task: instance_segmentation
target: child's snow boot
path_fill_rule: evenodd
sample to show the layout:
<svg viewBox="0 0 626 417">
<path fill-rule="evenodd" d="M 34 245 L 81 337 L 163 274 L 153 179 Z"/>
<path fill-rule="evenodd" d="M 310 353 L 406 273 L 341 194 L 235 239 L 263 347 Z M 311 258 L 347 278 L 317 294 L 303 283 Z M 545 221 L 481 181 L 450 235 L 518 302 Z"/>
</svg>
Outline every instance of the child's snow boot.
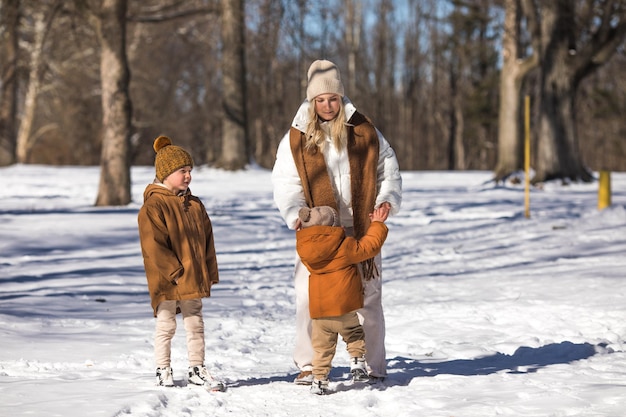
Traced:
<svg viewBox="0 0 626 417">
<path fill-rule="evenodd" d="M 369 378 L 364 357 L 352 357 L 350 360 L 350 370 L 352 377 L 353 382 L 364 382 L 369 380 Z"/>
<path fill-rule="evenodd" d="M 171 387 L 174 386 L 173 376 L 173 372 L 171 367 L 156 368 L 156 384 L 159 386 Z"/>
<path fill-rule="evenodd" d="M 206 368 L 203 366 L 194 366 L 188 368 L 188 383 L 196 385 L 202 385 L 209 391 L 225 391 L 226 388 L 224 383 L 213 378 Z"/>
<path fill-rule="evenodd" d="M 329 393 L 329 381 L 327 380 L 320 380 L 314 379 L 312 383 L 310 391 L 312 394 L 321 395 L 325 395 Z"/>
</svg>

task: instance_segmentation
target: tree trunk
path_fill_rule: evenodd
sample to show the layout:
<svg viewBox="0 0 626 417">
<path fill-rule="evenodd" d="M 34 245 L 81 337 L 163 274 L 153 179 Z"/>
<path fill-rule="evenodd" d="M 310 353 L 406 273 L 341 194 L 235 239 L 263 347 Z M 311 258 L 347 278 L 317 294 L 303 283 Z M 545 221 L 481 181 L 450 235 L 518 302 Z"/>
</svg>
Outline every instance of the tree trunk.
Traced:
<svg viewBox="0 0 626 417">
<path fill-rule="evenodd" d="M 16 160 L 16 118 L 18 86 L 17 79 L 18 44 L 19 0 L 7 0 L 3 8 L 0 27 L 4 27 L 4 34 L 0 48 L 0 53 L 3 56 L 0 71 L 0 166 L 5 166 L 13 164 Z"/>
<path fill-rule="evenodd" d="M 505 0 L 505 18 L 502 42 L 503 48 L 503 65 L 500 77 L 500 100 L 498 116 L 498 160 L 494 180 L 500 181 L 523 167 L 523 142 L 521 138 L 522 129 L 521 124 L 521 94 L 523 81 L 529 71 L 537 66 L 539 52 L 533 47 L 533 53 L 529 58 L 520 59 L 520 31 L 519 20 L 522 13 L 519 0 Z M 529 26 L 534 27 L 536 23 L 534 13 L 529 13 Z"/>
<path fill-rule="evenodd" d="M 378 22 L 374 30 L 373 43 L 375 46 L 373 51 L 374 69 L 374 85 L 377 92 L 378 99 L 375 103 L 375 109 L 374 113 L 371 117 L 375 122 L 376 126 L 386 137 L 391 138 L 395 137 L 394 132 L 397 127 L 392 121 L 392 116 L 396 103 L 393 97 L 395 81 L 395 77 L 393 69 L 395 60 L 396 48 L 391 35 L 392 31 L 394 6 L 390 0 L 381 0 L 377 7 Z"/>
<path fill-rule="evenodd" d="M 559 65 L 554 65 L 542 76 L 541 88 L 539 132 L 538 151 L 536 169 L 536 177 L 532 180 L 535 183 L 557 178 L 575 180 L 589 181 L 593 178 L 583 164 L 578 145 L 575 121 L 575 87 L 572 87 L 573 80 L 566 68 Z"/>
<path fill-rule="evenodd" d="M 540 113 L 536 173 L 533 183 L 559 178 L 577 181 L 590 181 L 592 177 L 589 171 L 584 167 L 579 150 L 575 121 L 575 98 L 578 82 L 575 76 L 574 54 L 571 53 L 572 42 L 570 36 L 574 26 L 574 15 L 573 4 L 560 0 L 556 2 L 546 2 L 542 7 L 542 52 L 540 90 Z"/>
<path fill-rule="evenodd" d="M 588 169 L 584 166 L 579 148 L 576 126 L 575 104 L 577 89 L 581 81 L 607 61 L 623 41 L 626 34 L 626 10 L 622 0 L 608 0 L 604 2 L 588 0 L 577 9 L 577 3 L 565 0 L 542 3 L 541 48 L 541 93 L 538 156 L 534 183 L 558 178 L 573 180 L 592 181 L 592 176 Z"/>
<path fill-rule="evenodd" d="M 348 68 L 347 75 L 347 84 L 348 90 L 347 95 L 358 100 L 358 94 L 356 85 L 357 67 L 357 56 L 360 46 L 362 18 L 362 2 L 359 0 L 344 0 L 344 9 L 346 13 L 345 38 L 347 51 L 347 64 Z"/>
<path fill-rule="evenodd" d="M 466 64 L 466 52 L 459 43 L 454 42 L 451 50 L 452 54 L 450 59 L 448 72 L 450 89 L 450 108 L 449 113 L 450 123 L 448 155 L 448 170 L 465 170 L 465 147 L 464 143 L 465 117 L 463 109 L 464 95 L 464 88 L 466 81 L 462 75 L 467 71 Z"/>
<path fill-rule="evenodd" d="M 29 79 L 26 94 L 24 100 L 24 108 L 16 140 L 16 154 L 17 162 L 22 163 L 27 163 L 29 154 L 34 144 L 32 137 L 33 126 L 37 108 L 37 99 L 41 84 L 41 72 L 43 49 L 46 33 L 45 11 L 39 10 L 33 15 L 34 23 L 34 40 L 30 54 Z"/>
<path fill-rule="evenodd" d="M 495 180 L 498 181 L 504 180 L 510 174 L 522 168 L 522 163 L 523 143 L 520 138 L 521 131 L 520 126 L 521 102 L 520 104 L 521 86 L 521 81 L 517 74 L 516 65 L 507 65 L 505 57 L 500 80 L 500 100 L 498 118 L 498 160 L 495 172 Z"/>
<path fill-rule="evenodd" d="M 243 169 L 250 162 L 251 156 L 246 126 L 245 89 L 244 20 L 244 0 L 222 0 L 222 38 L 223 46 L 222 61 L 223 95 L 222 105 L 223 109 L 222 154 L 216 166 L 230 170 Z"/>
<path fill-rule="evenodd" d="M 450 117 L 451 119 L 449 159 L 449 164 L 448 169 L 453 170 L 465 170 L 465 146 L 464 142 L 465 120 L 465 116 L 463 110 L 463 97 L 462 86 L 458 81 L 461 79 L 459 75 L 463 72 L 463 58 L 457 61 L 458 69 L 450 69 L 451 102 Z M 458 50 L 459 56 L 463 53 Z"/>
<path fill-rule="evenodd" d="M 130 75 L 125 48 L 126 40 L 126 20 L 127 0 L 103 0 L 101 9 L 98 14 L 92 15 L 101 47 L 100 69 L 102 93 L 103 129 L 100 183 L 96 202 L 96 206 L 107 206 L 126 205 L 131 201 L 130 160 L 131 103 L 129 95 L 129 85 Z"/>
</svg>

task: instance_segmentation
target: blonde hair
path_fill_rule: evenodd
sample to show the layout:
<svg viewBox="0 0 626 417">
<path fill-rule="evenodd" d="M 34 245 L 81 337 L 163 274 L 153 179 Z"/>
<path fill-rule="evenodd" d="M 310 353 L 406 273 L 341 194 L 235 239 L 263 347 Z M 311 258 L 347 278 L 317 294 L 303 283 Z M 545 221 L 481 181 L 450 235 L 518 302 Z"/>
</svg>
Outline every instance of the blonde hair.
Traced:
<svg viewBox="0 0 626 417">
<path fill-rule="evenodd" d="M 305 149 L 310 150 L 316 147 L 324 152 L 326 145 L 326 132 L 321 126 L 319 117 L 315 111 L 315 104 L 311 101 L 308 111 L 308 122 L 305 133 L 307 140 L 305 144 Z M 337 150 L 341 150 L 347 146 L 347 131 L 345 110 L 343 100 L 340 100 L 339 112 L 333 120 L 329 121 L 331 142 Z"/>
</svg>

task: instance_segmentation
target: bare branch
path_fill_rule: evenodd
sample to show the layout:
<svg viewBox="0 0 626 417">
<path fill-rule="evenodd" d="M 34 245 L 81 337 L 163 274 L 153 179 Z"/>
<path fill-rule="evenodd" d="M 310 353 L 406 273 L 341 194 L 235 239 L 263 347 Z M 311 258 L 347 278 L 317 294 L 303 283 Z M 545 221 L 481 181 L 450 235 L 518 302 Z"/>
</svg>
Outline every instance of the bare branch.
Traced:
<svg viewBox="0 0 626 417">
<path fill-rule="evenodd" d="M 214 14 L 220 13 L 220 6 L 215 6 L 213 7 L 207 7 L 167 13 L 156 13 L 153 15 L 127 15 L 127 21 L 141 23 L 159 23 L 197 15 Z"/>
</svg>

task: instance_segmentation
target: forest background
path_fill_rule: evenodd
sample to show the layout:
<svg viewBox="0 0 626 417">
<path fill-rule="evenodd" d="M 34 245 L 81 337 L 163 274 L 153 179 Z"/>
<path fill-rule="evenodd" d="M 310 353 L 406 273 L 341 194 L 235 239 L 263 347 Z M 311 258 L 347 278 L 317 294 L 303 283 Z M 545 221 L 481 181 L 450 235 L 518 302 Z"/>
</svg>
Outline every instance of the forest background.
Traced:
<svg viewBox="0 0 626 417">
<path fill-rule="evenodd" d="M 271 169 L 277 146 L 305 95 L 307 67 L 316 59 L 330 59 L 339 66 L 349 99 L 375 123 L 396 150 L 402 170 L 492 170 L 497 181 L 513 177 L 523 167 L 525 127 L 529 125 L 535 183 L 557 178 L 567 181 L 591 181 L 593 170 L 626 171 L 626 0 L 321 0 L 315 2 L 296 0 L 0 0 L 0 166 L 18 163 L 58 165 L 101 165 L 101 178 L 96 205 L 127 204 L 130 200 L 130 166 L 153 164 L 152 140 L 163 133 L 193 153 L 195 163 L 235 170 L 252 163 Z"/>
</svg>

